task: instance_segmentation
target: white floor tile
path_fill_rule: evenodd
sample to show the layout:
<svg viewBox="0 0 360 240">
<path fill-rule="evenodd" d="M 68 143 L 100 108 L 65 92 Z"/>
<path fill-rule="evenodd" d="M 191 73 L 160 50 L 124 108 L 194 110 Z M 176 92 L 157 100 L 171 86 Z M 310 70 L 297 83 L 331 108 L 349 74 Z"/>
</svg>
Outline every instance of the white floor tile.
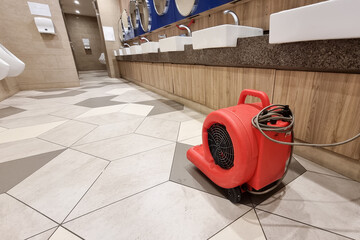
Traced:
<svg viewBox="0 0 360 240">
<path fill-rule="evenodd" d="M 0 127 L 0 133 L 8 129 L 6 128 Z"/>
<path fill-rule="evenodd" d="M 202 135 L 198 135 L 200 136 L 195 137 L 180 141 L 180 143 L 181 143 L 194 146 L 197 145 L 201 145 L 202 143 Z"/>
<path fill-rule="evenodd" d="M 147 117 L 142 123 L 136 131 L 136 133 L 159 138 L 171 141 L 176 141 L 178 135 L 179 127 L 180 123 L 178 122 L 165 120 L 163 119 L 158 119 Z"/>
<path fill-rule="evenodd" d="M 264 210 L 308 224 L 325 229 L 356 239 L 360 239 L 360 233 L 359 229 L 360 223 L 360 183 L 358 182 L 311 172 L 306 172 L 281 190 L 269 198 L 258 206 L 259 210 Z"/>
<path fill-rule="evenodd" d="M 147 116 L 150 112 L 152 110 L 153 106 L 138 104 L 127 104 L 123 109 L 122 108 L 120 112 L 137 115 L 143 116 Z"/>
<path fill-rule="evenodd" d="M 167 145 L 172 142 L 164 140 L 136 134 L 127 135 L 95 142 L 78 146 L 74 146 L 73 148 L 86 153 L 109 160 L 114 160 L 118 159 L 135 154 L 146 151 L 162 146 Z"/>
<path fill-rule="evenodd" d="M 66 122 L 67 121 L 61 121 L 59 122 L 55 122 L 37 125 L 30 126 L 26 127 L 11 129 L 4 131 L 0 133 L 0 144 L 3 143 L 12 142 L 27 139 L 38 137 L 40 135 Z"/>
<path fill-rule="evenodd" d="M 73 121 L 69 121 L 39 136 L 40 139 L 43 139 L 64 146 L 69 147 L 76 142 L 96 128 L 98 126 L 90 124 L 81 122 Z"/>
<path fill-rule="evenodd" d="M 0 126 L 3 127 L 10 129 L 15 128 L 26 127 L 30 126 L 43 124 L 55 122 L 66 121 L 67 119 L 54 116 L 46 115 L 40 115 L 38 116 L 29 117 L 14 119 L 7 119 L 9 120 L 4 119 L 0 119 Z"/>
<path fill-rule="evenodd" d="M 56 226 L 57 224 L 29 207 L 6 194 L 0 194 L 0 231 L 1 239 L 11 240 L 24 239 L 51 228 Z"/>
<path fill-rule="evenodd" d="M 40 234 L 38 234 L 28 239 L 31 240 L 49 240 L 50 236 L 55 232 L 56 228 L 53 228 Z"/>
<path fill-rule="evenodd" d="M 203 118 L 206 117 L 202 114 L 185 108 L 184 110 L 171 112 L 167 113 L 159 114 L 151 116 L 153 118 L 168 119 L 166 120 L 177 121 L 182 122 L 192 120 Z"/>
<path fill-rule="evenodd" d="M 78 237 L 64 228 L 60 226 L 51 237 L 49 240 L 80 240 L 82 239 Z"/>
<path fill-rule="evenodd" d="M 144 117 L 137 115 L 123 113 L 119 112 L 116 112 L 114 113 L 99 115 L 88 117 L 76 119 L 76 120 L 89 123 L 98 125 L 102 125 L 113 124 L 125 121 L 132 121 L 140 118 L 143 119 Z"/>
<path fill-rule="evenodd" d="M 117 105 L 103 107 L 95 108 L 88 111 L 84 113 L 77 117 L 76 117 L 77 119 L 94 116 L 106 114 L 117 112 L 124 108 L 127 105 L 121 104 Z"/>
<path fill-rule="evenodd" d="M 118 89 L 114 89 L 106 92 L 107 94 L 112 95 L 120 95 L 132 90 L 132 88 L 116 88 Z"/>
<path fill-rule="evenodd" d="M 128 157 L 112 162 L 69 216 L 66 221 L 67 221 L 84 214 L 129 196 L 166 181 L 169 179 L 173 158 L 175 148 L 175 144 L 171 144 L 163 147 L 157 148 L 153 150 Z"/>
<path fill-rule="evenodd" d="M 108 163 L 106 161 L 69 149 L 64 152 L 13 188 L 8 192 L 12 195 L 53 219 L 59 223 L 64 219 L 103 170 Z"/>
<path fill-rule="evenodd" d="M 228 239 L 235 240 L 266 240 L 259 222 L 254 210 L 251 210 L 243 216 L 224 229 L 222 230 L 214 236 L 209 239 L 210 240 L 224 240 Z"/>
<path fill-rule="evenodd" d="M 27 157 L 36 155 L 44 153 L 59 150 L 64 148 L 60 146 L 59 145 L 50 143 L 46 141 L 34 138 L 33 139 L 29 139 L 13 142 L 0 144 L 0 163 Z"/>
<path fill-rule="evenodd" d="M 69 106 L 65 108 L 55 112 L 51 113 L 51 115 L 65 118 L 72 119 L 73 119 L 90 110 L 89 108 L 75 105 L 69 105 Z"/>
<path fill-rule="evenodd" d="M 178 138 L 178 141 L 181 141 L 192 138 L 202 135 L 202 129 L 204 118 L 200 118 L 202 119 L 188 120 L 190 121 L 181 122 Z"/>
<path fill-rule="evenodd" d="M 133 133 L 143 121 L 143 118 L 136 118 L 129 121 L 123 121 L 113 124 L 109 124 L 103 125 L 98 127 L 87 135 L 74 144 L 75 146 L 93 142 L 106 139 L 120 136 L 128 134 Z"/>
<path fill-rule="evenodd" d="M 235 205 L 225 199 L 202 192 L 177 184 L 171 182 L 167 182 L 156 187 L 94 212 L 69 222 L 64 226 L 86 239 L 179 239 L 183 240 L 190 239 L 207 239 L 221 229 L 249 210 L 251 208 L 244 205 Z"/>
</svg>

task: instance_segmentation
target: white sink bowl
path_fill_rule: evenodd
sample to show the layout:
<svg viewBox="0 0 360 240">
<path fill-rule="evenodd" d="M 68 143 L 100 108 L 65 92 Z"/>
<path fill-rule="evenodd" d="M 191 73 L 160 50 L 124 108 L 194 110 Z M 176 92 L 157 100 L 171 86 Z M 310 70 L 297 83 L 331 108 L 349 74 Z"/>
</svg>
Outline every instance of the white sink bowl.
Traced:
<svg viewBox="0 0 360 240">
<path fill-rule="evenodd" d="M 1 59 L 0 60 L 0 80 L 1 80 L 8 76 L 8 75 L 10 68 L 9 64 L 8 64 L 4 61 Z"/>
<path fill-rule="evenodd" d="M 146 54 L 147 53 L 158 53 L 159 46 L 159 42 L 148 42 L 141 44 L 142 52 L 142 53 Z"/>
<path fill-rule="evenodd" d="M 142 49 L 140 45 L 135 45 L 130 47 L 130 51 L 131 55 L 142 54 Z"/>
<path fill-rule="evenodd" d="M 122 49 L 121 50 L 122 55 L 126 56 L 127 55 L 131 55 L 130 49 L 131 48 L 127 47 Z"/>
<path fill-rule="evenodd" d="M 281 43 L 305 41 L 335 39 L 358 38 L 360 37 L 360 11 L 360 0 L 332 0 L 319 3 L 275 13 L 270 15 L 269 43 Z"/>
<path fill-rule="evenodd" d="M 166 39 L 161 39 L 159 42 L 160 51 L 163 52 L 182 51 L 186 50 L 185 49 L 184 45 L 191 45 L 192 43 L 192 37 L 182 36 L 173 36 L 175 37 L 164 38 Z"/>
<path fill-rule="evenodd" d="M 7 77 L 15 77 L 19 75 L 23 72 L 25 67 L 25 63 L 23 62 L 14 55 L 7 49 L 2 45 L 0 43 L 0 59 L 1 59 L 7 63 L 10 67 Z"/>
<path fill-rule="evenodd" d="M 221 25 L 204 29 L 202 30 L 196 31 L 192 33 L 193 41 L 193 49 L 219 48 L 224 47 L 237 47 L 237 39 L 240 38 L 259 36 L 263 35 L 263 29 L 245 26 L 226 24 L 223 25 Z"/>
</svg>

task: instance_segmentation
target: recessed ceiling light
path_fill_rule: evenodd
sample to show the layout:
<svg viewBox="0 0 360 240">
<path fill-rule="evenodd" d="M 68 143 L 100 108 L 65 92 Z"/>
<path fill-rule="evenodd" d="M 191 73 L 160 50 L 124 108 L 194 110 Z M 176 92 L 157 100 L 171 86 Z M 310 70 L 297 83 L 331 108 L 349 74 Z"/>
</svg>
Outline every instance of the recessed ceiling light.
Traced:
<svg viewBox="0 0 360 240">
<path fill-rule="evenodd" d="M 80 11 L 79 10 L 75 10 L 76 13 L 79 14 L 80 14 Z"/>
<path fill-rule="evenodd" d="M 78 5 L 81 3 L 77 0 L 75 0 L 74 3 Z"/>
</svg>

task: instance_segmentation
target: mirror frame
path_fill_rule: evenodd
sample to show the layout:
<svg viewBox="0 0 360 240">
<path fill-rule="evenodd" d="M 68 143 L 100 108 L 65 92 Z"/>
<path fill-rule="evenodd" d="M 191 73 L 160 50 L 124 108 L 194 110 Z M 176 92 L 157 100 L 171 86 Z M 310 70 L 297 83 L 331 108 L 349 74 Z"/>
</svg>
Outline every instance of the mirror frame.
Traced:
<svg viewBox="0 0 360 240">
<path fill-rule="evenodd" d="M 121 15 L 121 21 L 122 27 L 124 30 L 123 34 L 126 35 L 130 32 L 130 27 L 131 27 L 129 23 L 129 16 L 126 10 L 127 9 L 124 9 Z M 125 28 L 123 22 L 123 16 L 124 12 L 126 13 L 127 17 L 128 24 L 128 28 Z"/>
<path fill-rule="evenodd" d="M 175 2 L 176 7 L 178 12 L 181 16 L 186 17 L 194 13 L 196 10 L 198 6 L 199 0 L 194 0 L 194 4 L 190 12 L 186 15 L 184 15 L 180 12 L 178 4 L 176 0 L 174 0 Z"/>
<path fill-rule="evenodd" d="M 164 11 L 161 13 L 159 13 L 157 8 L 156 7 L 155 1 L 157 0 L 153 0 L 153 3 L 155 11 L 158 16 L 162 16 L 166 14 L 168 12 L 170 3 L 170 0 L 164 0 L 166 1 L 165 4 Z"/>
<path fill-rule="evenodd" d="M 148 11 L 149 18 L 148 21 L 148 26 L 147 30 L 145 30 L 143 25 L 142 20 L 140 16 L 140 9 L 139 12 L 139 19 L 141 27 L 144 32 L 150 32 L 151 30 L 152 22 L 151 11 L 151 7 L 149 3 L 149 0 L 141 0 L 145 3 L 143 4 L 146 4 Z"/>
<path fill-rule="evenodd" d="M 129 3 L 129 15 L 130 23 L 133 29 L 138 29 L 140 20 L 140 18 L 138 6 L 138 1 L 136 0 L 130 0 Z M 132 20 L 132 17 L 130 5 L 133 3 L 135 4 L 135 16 L 136 20 L 135 21 L 135 26 Z"/>
</svg>

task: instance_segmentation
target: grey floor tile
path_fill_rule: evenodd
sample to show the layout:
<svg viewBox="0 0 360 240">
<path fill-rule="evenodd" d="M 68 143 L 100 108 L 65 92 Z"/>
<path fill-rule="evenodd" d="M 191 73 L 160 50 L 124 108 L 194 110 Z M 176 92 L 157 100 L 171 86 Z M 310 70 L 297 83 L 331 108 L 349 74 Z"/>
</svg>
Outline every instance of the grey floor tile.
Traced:
<svg viewBox="0 0 360 240">
<path fill-rule="evenodd" d="M 359 228 L 360 224 L 360 183 L 353 181 L 311 172 L 307 172 L 259 205 L 257 208 L 270 212 L 292 219 L 350 237 L 356 239 L 360 239 L 360 232 Z"/>
<path fill-rule="evenodd" d="M 70 220 L 84 214 L 124 198 L 132 195 L 166 181 L 169 179 L 170 172 L 175 148 L 175 144 L 157 148 L 153 150 L 138 154 L 115 161 L 111 163 L 85 196 L 69 216 L 66 221 Z"/>
<path fill-rule="evenodd" d="M 112 124 L 108 124 L 99 126 L 94 130 L 82 138 L 77 142 L 74 144 L 75 146 L 98 141 L 120 136 L 132 133 L 136 130 L 143 121 L 143 118 L 135 118 L 130 121 L 126 120 L 127 121 L 121 121 L 117 123 Z"/>
<path fill-rule="evenodd" d="M 72 150 L 68 149 L 9 191 L 9 194 L 14 196 L 59 223 L 61 223 L 77 203 L 108 164 L 106 161 Z"/>
<path fill-rule="evenodd" d="M 14 107 L 4 107 L 6 108 L 1 108 L 0 111 L 0 118 L 2 118 L 17 114 L 26 110 Z"/>
<path fill-rule="evenodd" d="M 167 119 L 169 120 L 182 122 L 197 119 L 201 119 L 205 117 L 206 116 L 198 112 L 188 109 L 185 108 L 184 110 L 180 111 L 176 111 L 165 113 L 150 116 L 154 118 Z"/>
<path fill-rule="evenodd" d="M 287 185 L 306 172 L 306 169 L 294 158 L 292 158 L 292 160 L 289 166 L 289 169 L 281 184 L 276 188 L 272 191 L 266 194 L 260 195 L 251 195 L 250 194 L 252 203 L 256 206 L 257 205 L 269 198 L 278 191 Z"/>
<path fill-rule="evenodd" d="M 6 192 L 39 169 L 44 165 L 50 161 L 64 151 L 64 150 L 59 150 L 45 153 L 29 157 L 27 157 L 3 163 L 0 163 L 0 194 Z"/>
<path fill-rule="evenodd" d="M 315 172 L 329 175 L 343 178 L 348 179 L 348 178 L 342 175 L 331 170 L 321 166 L 302 157 L 297 155 L 294 155 L 294 157 L 306 170 Z"/>
<path fill-rule="evenodd" d="M 316 228 L 294 221 L 278 216 L 260 210 L 256 210 L 257 213 L 266 236 L 268 240 L 277 239 L 281 239 L 304 240 L 324 240 L 322 239 L 331 240 L 344 240 L 348 238 L 326 231 Z"/>
<path fill-rule="evenodd" d="M 30 139 L 28 139 L 19 141 L 0 144 L 0 163 L 3 163 L 9 161 L 41 154 L 44 153 L 60 150 L 64 149 L 64 147 L 60 146 L 59 145 L 50 143 L 46 141 L 34 138 Z"/>
<path fill-rule="evenodd" d="M 58 88 L 54 89 L 41 89 L 36 91 L 45 93 L 52 92 L 56 92 L 54 93 L 58 92 L 61 92 L 70 91 L 70 89 L 62 88 Z"/>
<path fill-rule="evenodd" d="M 186 153 L 188 149 L 193 146 L 180 143 L 176 143 L 176 147 L 170 179 L 171 181 L 187 186 L 209 193 L 215 195 L 222 197 L 225 197 L 222 188 L 218 186 L 209 179 L 194 165 L 186 158 Z"/>
<path fill-rule="evenodd" d="M 136 131 L 136 133 L 159 138 L 171 141 L 176 141 L 178 134 L 180 123 L 175 121 L 167 121 L 169 120 L 150 118 L 149 117 L 144 120 Z"/>
<path fill-rule="evenodd" d="M 0 234 L 2 239 L 11 240 L 23 239 L 27 238 L 56 226 L 57 224 L 24 204 L 18 201 L 12 197 L 6 194 L 0 194 Z"/>
<path fill-rule="evenodd" d="M 54 98 L 67 97 L 71 97 L 79 95 L 85 92 L 86 91 L 73 90 L 69 90 L 69 91 L 57 94 L 41 95 L 37 96 L 33 96 L 30 98 L 39 99 L 47 99 Z"/>
<path fill-rule="evenodd" d="M 135 154 L 153 149 L 159 147 L 170 144 L 171 142 L 165 140 L 136 134 L 127 135 L 86 144 L 72 147 L 74 149 L 102 158 L 109 160 L 115 160 Z"/>
<path fill-rule="evenodd" d="M 63 124 L 59 125 L 58 127 L 54 128 L 39 136 L 38 138 L 45 140 L 64 146 L 69 147 L 85 136 L 97 127 L 96 125 L 91 124 L 82 122 L 74 121 L 68 121 Z"/>
<path fill-rule="evenodd" d="M 89 108 L 80 106 L 72 105 L 70 105 L 58 111 L 51 113 L 52 116 L 55 116 L 69 119 L 73 119 L 90 110 Z"/>
<path fill-rule="evenodd" d="M 171 182 L 167 182 L 114 204 L 69 222 L 64 226 L 86 239 L 159 239 L 159 235 L 163 239 L 207 239 L 221 229 L 248 211 L 251 208 L 243 205 L 235 205 L 222 198 L 205 193 Z"/>
<path fill-rule="evenodd" d="M 112 99 L 114 101 L 124 102 L 133 103 L 143 101 L 149 101 L 157 99 L 149 95 L 138 90 L 130 90 L 132 91 L 127 91 L 127 92 L 120 95 Z"/>
<path fill-rule="evenodd" d="M 110 101 L 117 96 L 106 96 L 104 97 L 98 97 L 90 98 L 81 102 L 76 103 L 76 105 L 86 107 L 93 108 L 109 106 L 113 105 L 124 104 L 123 102 L 114 101 Z"/>
</svg>

